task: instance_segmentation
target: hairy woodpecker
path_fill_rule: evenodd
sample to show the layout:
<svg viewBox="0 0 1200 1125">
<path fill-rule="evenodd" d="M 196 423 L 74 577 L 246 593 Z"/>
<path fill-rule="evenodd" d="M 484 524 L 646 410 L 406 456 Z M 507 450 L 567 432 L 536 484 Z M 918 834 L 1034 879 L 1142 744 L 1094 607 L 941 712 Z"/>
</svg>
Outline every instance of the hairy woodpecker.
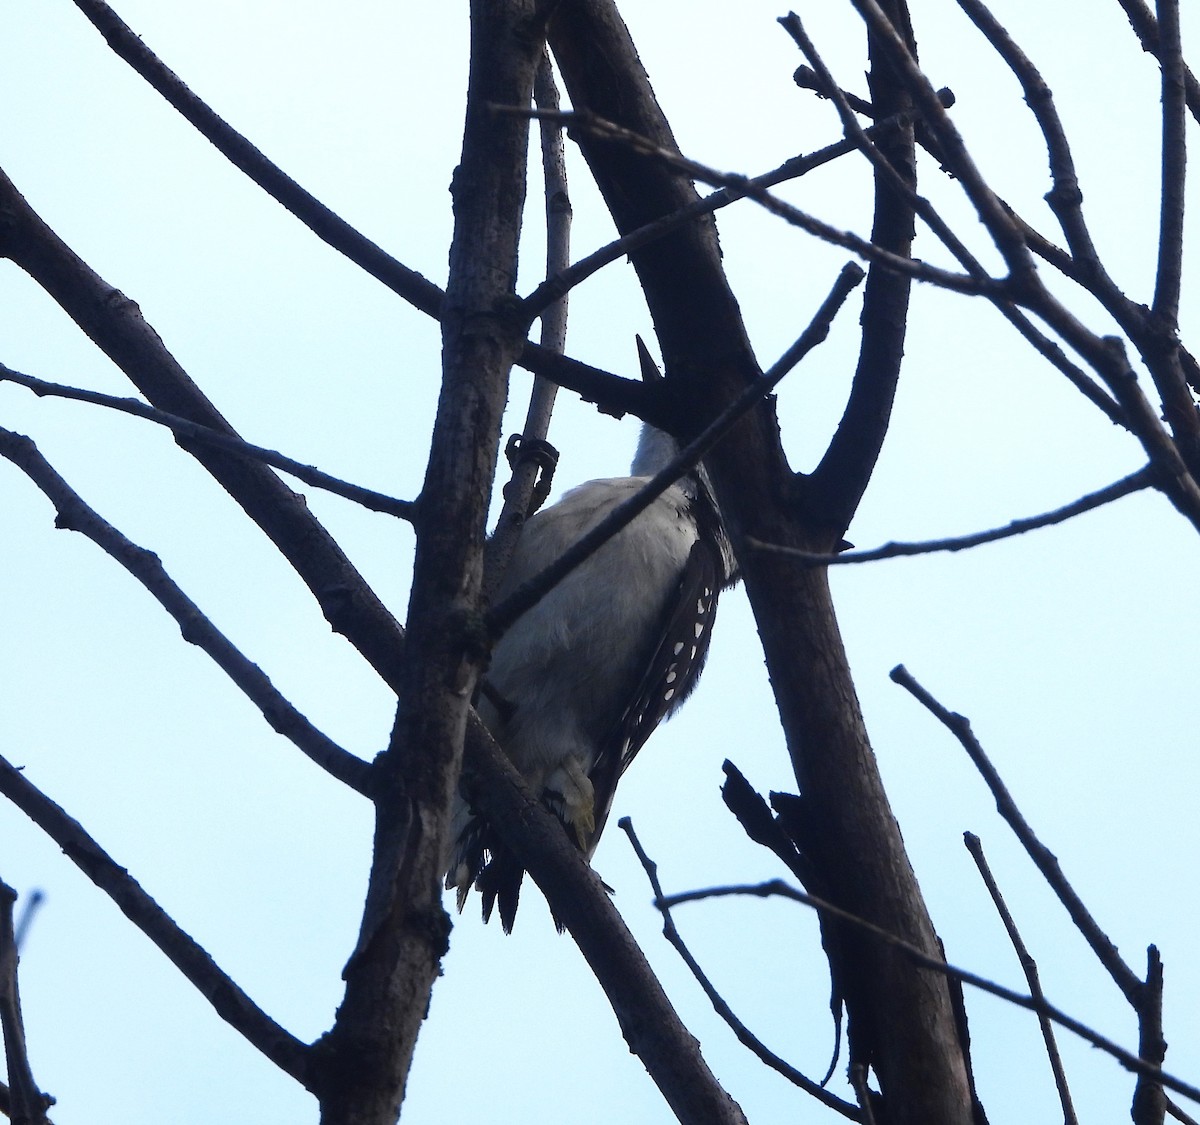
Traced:
<svg viewBox="0 0 1200 1125">
<path fill-rule="evenodd" d="M 732 553 L 703 468 L 678 480 L 628 526 L 580 565 L 509 629 L 496 646 L 476 703 L 480 716 L 530 786 L 562 821 L 572 839 L 590 859 L 611 808 L 617 781 L 659 723 L 669 716 L 695 687 L 707 654 L 719 591 L 734 579 Z M 502 598 L 538 573 L 625 499 L 637 492 L 678 450 L 673 438 L 646 425 L 628 477 L 587 481 L 528 520 L 496 597 Z M 504 931 L 512 930 L 524 868 L 459 794 L 453 813 L 445 887 L 457 889 L 460 911 L 473 884 L 481 892 L 484 921 L 497 903 Z"/>
</svg>

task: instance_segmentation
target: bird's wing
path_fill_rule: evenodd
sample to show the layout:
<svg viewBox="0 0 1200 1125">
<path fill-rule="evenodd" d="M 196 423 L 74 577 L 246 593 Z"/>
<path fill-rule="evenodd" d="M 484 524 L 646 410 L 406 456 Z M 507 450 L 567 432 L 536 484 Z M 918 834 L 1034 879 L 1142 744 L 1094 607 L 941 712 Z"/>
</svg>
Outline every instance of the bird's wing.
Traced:
<svg viewBox="0 0 1200 1125">
<path fill-rule="evenodd" d="M 707 655 L 723 574 L 721 561 L 712 545 L 703 538 L 694 542 L 675 591 L 664 607 L 656 646 L 647 655 L 643 674 L 618 723 L 603 744 L 590 773 L 595 792 L 596 828 L 593 839 L 599 838 L 618 780 L 658 725 L 682 703 L 695 687 Z"/>
</svg>

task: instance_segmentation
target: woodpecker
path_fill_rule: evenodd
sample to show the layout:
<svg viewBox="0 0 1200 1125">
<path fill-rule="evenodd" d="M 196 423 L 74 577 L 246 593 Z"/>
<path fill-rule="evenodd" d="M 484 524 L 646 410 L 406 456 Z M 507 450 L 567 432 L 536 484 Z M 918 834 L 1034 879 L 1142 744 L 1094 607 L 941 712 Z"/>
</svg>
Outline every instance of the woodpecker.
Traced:
<svg viewBox="0 0 1200 1125">
<path fill-rule="evenodd" d="M 477 712 L 530 787 L 562 822 L 570 837 L 590 860 L 609 814 L 618 780 L 656 727 L 680 706 L 695 686 L 706 658 L 719 592 L 734 581 L 733 555 L 704 470 L 697 468 L 663 492 L 643 513 L 566 577 L 502 636 L 495 648 L 476 703 Z M 497 594 L 499 600 L 541 571 L 613 509 L 634 494 L 678 452 L 676 442 L 663 432 L 645 425 L 629 476 L 585 482 L 528 520 Z M 445 887 L 457 889 L 460 911 L 473 885 L 480 891 L 485 923 L 497 903 L 504 932 L 511 932 L 524 869 L 459 793 L 453 811 Z"/>
</svg>

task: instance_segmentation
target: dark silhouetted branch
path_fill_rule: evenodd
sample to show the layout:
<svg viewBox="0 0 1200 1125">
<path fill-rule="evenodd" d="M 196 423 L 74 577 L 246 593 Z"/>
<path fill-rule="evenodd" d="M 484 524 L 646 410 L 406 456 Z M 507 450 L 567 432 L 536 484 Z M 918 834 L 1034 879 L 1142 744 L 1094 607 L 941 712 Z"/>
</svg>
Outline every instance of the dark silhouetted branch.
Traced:
<svg viewBox="0 0 1200 1125">
<path fill-rule="evenodd" d="M 471 803 L 515 854 L 544 893 L 554 916 L 573 937 L 608 999 L 631 1051 L 636 1054 L 680 1121 L 690 1125 L 746 1125 L 742 1111 L 719 1084 L 703 1058 L 699 1044 L 681 1020 L 595 871 L 563 830 L 560 821 L 542 805 L 479 720 L 473 715 L 468 725 L 463 778 L 464 791 Z"/>
<path fill-rule="evenodd" d="M 799 890 L 780 880 L 773 880 L 762 883 L 720 886 L 666 896 L 662 904 L 669 909 L 684 903 L 730 896 L 781 897 L 793 900 L 867 931 L 903 953 L 919 966 L 972 986 L 1032 1012 L 1045 1014 L 1052 1020 L 1112 1057 L 1133 1073 L 1146 1076 L 1200 1103 L 1200 1088 L 1163 1071 L 1157 1066 L 1126 1050 L 1051 1004 L 1037 1001 L 1031 996 L 1016 992 L 969 971 L 927 956 L 910 943 L 827 901 Z"/>
<path fill-rule="evenodd" d="M 890 673 L 891 679 L 906 689 L 956 737 L 985 781 L 995 800 L 997 808 L 1067 911 L 1077 928 L 1130 1004 L 1137 1010 L 1146 986 L 1123 960 L 1116 947 L 1096 922 L 1061 870 L 1057 857 L 1040 841 L 1027 822 L 972 731 L 969 720 L 960 714 L 949 711 L 915 680 L 903 665 L 898 665 Z"/>
<path fill-rule="evenodd" d="M 748 544 L 756 550 L 783 555 L 807 566 L 826 566 L 847 565 L 942 552 L 952 552 L 972 548 L 1064 522 L 1076 516 L 1152 486 L 1154 482 L 1154 471 L 1149 466 L 1060 508 L 1037 516 L 1014 520 L 1003 527 L 950 538 L 913 542 L 891 542 L 874 549 L 828 554 L 810 552 L 751 539 Z"/>
<path fill-rule="evenodd" d="M 64 852 L 160 950 L 198 990 L 221 1017 L 273 1063 L 307 1088 L 310 1076 L 310 1049 L 265 1014 L 189 935 L 185 933 L 122 866 L 115 862 L 81 826 L 23 776 L 22 772 L 0 756 L 0 791 L 61 847 Z"/>
<path fill-rule="evenodd" d="M 17 898 L 16 891 L 0 880 L 0 1031 L 2 1035 L 9 1083 L 5 1112 L 18 1125 L 49 1125 L 46 1112 L 54 1100 L 39 1089 L 33 1075 L 28 1056 L 18 985 L 18 951 L 13 921 L 13 908 Z"/>
<path fill-rule="evenodd" d="M 985 857 L 979 837 L 969 832 L 964 834 L 964 842 L 974 861 L 1005 927 L 1029 986 L 1031 997 L 1040 1004 L 1046 1003 L 1036 963 L 1025 944 Z M 1051 1022 L 1044 1012 L 1038 1011 L 1038 1019 L 1064 1116 L 1064 1125 L 1079 1125 Z"/>
<path fill-rule="evenodd" d="M 210 444 L 218 448 L 271 465 L 313 486 L 343 497 L 371 510 L 409 520 L 413 519 L 414 507 L 413 502 L 392 497 L 334 477 L 312 466 L 302 464 L 276 451 L 257 446 L 153 407 L 133 398 L 115 396 L 42 380 L 16 371 L 0 362 L 0 382 L 8 382 L 26 387 L 38 396 L 51 396 L 98 405 L 147 420 L 170 429 L 180 436 Z"/>
<path fill-rule="evenodd" d="M 757 203 L 776 216 L 814 236 L 850 251 L 870 262 L 877 262 L 903 275 L 932 283 L 953 291 L 972 294 L 984 294 L 1003 289 L 1003 282 L 989 277 L 981 279 L 938 268 L 922 261 L 901 256 L 849 232 L 841 231 L 774 196 L 752 178 L 742 174 L 725 173 L 684 156 L 676 150 L 667 149 L 634 132 L 594 114 L 579 111 L 554 113 L 504 106 L 495 106 L 496 113 L 509 113 L 561 121 L 569 130 L 589 134 L 598 139 L 627 145 L 633 152 L 658 160 L 683 174 L 712 186 L 721 187 Z"/>
<path fill-rule="evenodd" d="M 654 895 L 653 903 L 663 916 L 663 935 L 678 953 L 710 1001 L 715 1011 L 734 1033 L 738 1040 L 768 1067 L 825 1105 L 851 1120 L 869 1122 L 870 1118 L 850 1103 L 830 1093 L 819 1083 L 809 1078 L 766 1047 L 735 1014 L 707 976 L 688 948 L 676 926 L 658 878 L 657 865 L 645 851 L 635 832 L 630 817 L 622 817 L 617 824 L 626 833 L 651 885 Z"/>
<path fill-rule="evenodd" d="M 95 543 L 138 580 L 179 625 L 184 639 L 203 650 L 259 709 L 271 727 L 295 744 L 307 757 L 337 779 L 360 792 L 366 792 L 368 766 L 320 732 L 276 689 L 264 672 L 231 643 L 170 578 L 157 555 L 134 544 L 91 509 L 42 456 L 30 439 L 0 428 L 0 455 L 13 463 L 50 499 L 56 509 L 55 527 L 77 531 Z"/>
<path fill-rule="evenodd" d="M 687 445 L 635 495 L 617 507 L 554 562 L 491 609 L 488 615 L 488 627 L 498 636 L 568 574 L 634 519 L 681 476 L 696 465 L 733 427 L 740 419 L 769 393 L 805 355 L 825 339 L 835 316 L 855 286 L 862 280 L 863 272 L 857 265 L 850 264 L 844 267 L 828 296 L 804 332 L 770 369 L 745 388 L 699 436 Z"/>
</svg>

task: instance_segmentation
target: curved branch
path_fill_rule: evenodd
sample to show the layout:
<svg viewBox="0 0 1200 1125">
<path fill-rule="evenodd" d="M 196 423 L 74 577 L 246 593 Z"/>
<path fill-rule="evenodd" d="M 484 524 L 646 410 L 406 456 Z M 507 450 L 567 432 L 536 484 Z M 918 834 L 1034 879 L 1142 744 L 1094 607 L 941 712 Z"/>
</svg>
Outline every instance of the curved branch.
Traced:
<svg viewBox="0 0 1200 1125">
<path fill-rule="evenodd" d="M 658 877 L 656 864 L 645 851 L 635 832 L 630 817 L 622 817 L 617 824 L 626 833 L 651 885 L 654 895 L 653 904 L 663 916 L 663 936 L 676 950 L 720 1017 L 734 1033 L 738 1040 L 768 1067 L 834 1111 L 851 1120 L 865 1121 L 864 1115 L 857 1107 L 830 1093 L 819 1083 L 809 1078 L 768 1049 L 741 1021 L 716 989 L 688 948 L 676 926 Z"/>
<path fill-rule="evenodd" d="M 287 738 L 309 758 L 335 778 L 365 794 L 369 766 L 324 735 L 277 690 L 264 672 L 237 649 L 170 578 L 157 555 L 131 542 L 90 508 L 48 463 L 31 440 L 0 427 L 0 454 L 22 470 L 57 508 L 56 527 L 77 531 L 90 539 L 134 576 L 178 623 L 184 639 L 204 651 L 262 713 L 273 730 Z"/>
<path fill-rule="evenodd" d="M 124 867 L 115 862 L 81 825 L 25 778 L 21 771 L 0 756 L 0 793 L 7 797 L 62 848 L 64 852 L 160 950 L 198 990 L 220 1016 L 277 1067 L 309 1088 L 311 1049 L 272 1020 L 146 892 Z"/>
</svg>

